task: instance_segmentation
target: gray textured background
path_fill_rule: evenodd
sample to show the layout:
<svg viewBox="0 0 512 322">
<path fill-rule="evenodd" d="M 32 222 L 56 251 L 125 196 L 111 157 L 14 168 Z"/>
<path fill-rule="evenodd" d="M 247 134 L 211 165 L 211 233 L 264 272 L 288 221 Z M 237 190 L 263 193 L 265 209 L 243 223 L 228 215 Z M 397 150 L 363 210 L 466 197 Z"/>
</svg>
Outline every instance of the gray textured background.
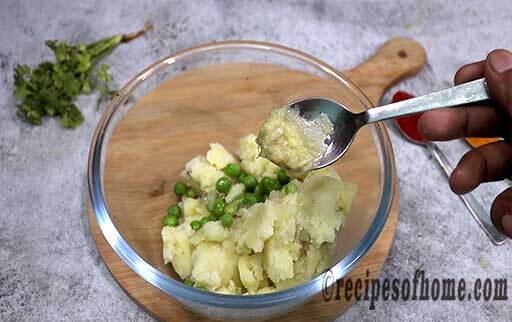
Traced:
<svg viewBox="0 0 512 322">
<path fill-rule="evenodd" d="M 137 1 L 133 0 L 89 1 L 20 1 L 2 0 L 0 4 L 0 321 L 35 320 L 152 320 L 122 292 L 101 261 L 91 237 L 85 211 L 87 197 L 85 176 L 87 152 L 94 127 L 100 115 L 94 108 L 95 97 L 85 97 L 78 100 L 87 121 L 76 131 L 64 131 L 55 120 L 46 120 L 43 127 L 31 127 L 15 116 L 15 102 L 12 96 L 12 70 L 17 61 L 34 65 L 52 54 L 42 45 L 45 38 L 85 42 L 116 33 L 135 30 L 151 17 L 156 30 L 148 37 L 120 47 L 105 61 L 111 64 L 117 85 L 121 85 L 137 72 L 155 60 L 180 49 L 208 41 L 224 39 L 253 39 L 277 42 L 308 52 L 341 69 L 349 68 L 361 62 L 389 37 L 403 35 L 418 39 L 428 51 L 428 65 L 418 76 L 396 87 L 420 94 L 449 85 L 453 74 L 461 64 L 482 58 L 493 48 L 512 46 L 512 7 L 510 0 L 494 1 L 263 1 Z M 410 145 L 391 131 L 399 176 L 401 205 L 395 243 L 381 277 L 412 277 L 414 269 L 422 267 L 430 277 L 465 277 L 470 282 L 479 277 L 512 277 L 510 243 L 500 247 L 494 247 L 470 216 L 457 197 L 451 193 L 443 176 L 422 148 Z M 406 320 L 410 319 L 491 321 L 509 319 L 512 314 L 510 302 L 398 302 L 377 303 L 376 310 L 368 311 L 368 302 L 355 305 L 339 320 Z M 496 192 L 503 188 L 503 184 L 488 184 L 479 189 L 480 199 L 489 206 Z M 466 148 L 461 142 L 442 144 L 452 162 L 456 162 Z"/>
</svg>

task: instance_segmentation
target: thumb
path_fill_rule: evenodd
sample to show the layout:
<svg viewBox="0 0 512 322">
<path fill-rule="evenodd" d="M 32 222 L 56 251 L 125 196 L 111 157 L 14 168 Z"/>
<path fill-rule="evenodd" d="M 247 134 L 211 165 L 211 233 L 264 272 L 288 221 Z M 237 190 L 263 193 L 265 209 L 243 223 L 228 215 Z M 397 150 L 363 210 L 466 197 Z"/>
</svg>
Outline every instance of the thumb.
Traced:
<svg viewBox="0 0 512 322">
<path fill-rule="evenodd" d="M 497 196 L 492 205 L 491 210 L 491 219 L 495 227 L 506 234 L 508 237 L 512 238 L 512 188 L 508 188 Z"/>
<path fill-rule="evenodd" d="M 486 60 L 485 75 L 490 93 L 491 97 L 508 116 L 512 117 L 512 54 L 510 51 L 503 49 L 496 49 L 489 53 Z"/>
</svg>

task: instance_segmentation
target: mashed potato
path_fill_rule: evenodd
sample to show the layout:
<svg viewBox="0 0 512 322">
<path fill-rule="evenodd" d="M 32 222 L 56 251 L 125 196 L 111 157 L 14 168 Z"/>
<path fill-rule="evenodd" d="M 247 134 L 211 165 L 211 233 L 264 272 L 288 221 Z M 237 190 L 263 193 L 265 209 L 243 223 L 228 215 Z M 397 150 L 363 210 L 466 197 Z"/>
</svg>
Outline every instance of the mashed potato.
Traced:
<svg viewBox="0 0 512 322">
<path fill-rule="evenodd" d="M 226 175 L 221 171 L 230 163 L 237 162 L 248 175 L 254 175 L 260 183 L 264 177 L 277 178 L 280 168 L 267 159 L 258 156 L 258 147 L 255 136 L 251 134 L 241 139 L 238 158 L 232 155 L 220 144 L 211 144 L 206 156 L 197 156 L 189 162 L 183 175 L 189 184 L 199 187 L 203 195 L 196 198 L 182 197 L 179 204 L 182 214 L 176 227 L 164 226 L 162 231 L 164 263 L 170 263 L 181 278 L 189 280 L 194 286 L 225 294 L 261 294 L 289 288 L 309 280 L 329 267 L 332 246 L 347 215 L 356 192 L 356 185 L 344 182 L 331 168 L 311 172 L 302 180 L 292 180 L 293 189 L 280 188 L 270 191 L 263 200 L 244 208 L 238 209 L 234 215 L 232 224 L 227 227 L 219 220 L 206 221 L 198 230 L 191 229 L 191 222 L 206 217 L 212 217 L 214 211 L 208 204 L 206 195 L 215 193 L 215 181 Z M 222 198 L 231 204 L 248 193 L 240 179 L 232 179 L 233 184 L 229 193 L 217 194 L 217 198 Z"/>
<path fill-rule="evenodd" d="M 307 120 L 299 115 L 298 109 L 293 109 L 285 106 L 272 111 L 267 117 L 261 128 L 256 142 L 261 146 L 261 156 L 295 171 L 304 172 L 313 168 L 316 160 L 324 154 L 327 148 L 326 142 L 330 137 L 333 132 L 333 125 L 327 115 L 322 113 L 313 120 Z"/>
</svg>

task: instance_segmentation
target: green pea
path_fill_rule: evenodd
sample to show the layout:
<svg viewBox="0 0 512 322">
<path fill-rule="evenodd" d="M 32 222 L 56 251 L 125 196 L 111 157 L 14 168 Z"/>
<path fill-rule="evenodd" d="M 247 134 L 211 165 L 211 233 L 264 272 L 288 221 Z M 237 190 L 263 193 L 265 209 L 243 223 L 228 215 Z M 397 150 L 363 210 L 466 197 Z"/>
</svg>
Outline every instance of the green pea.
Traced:
<svg viewBox="0 0 512 322">
<path fill-rule="evenodd" d="M 187 190 L 186 195 L 187 197 L 192 198 L 196 198 L 198 197 L 198 193 L 196 189 L 192 187 L 191 187 Z"/>
<path fill-rule="evenodd" d="M 260 181 L 262 187 L 266 194 L 267 193 L 271 190 L 266 189 L 270 187 L 272 178 L 268 177 L 269 176 L 265 176 L 261 179 L 261 183 Z"/>
<path fill-rule="evenodd" d="M 224 176 L 224 177 L 219 178 L 216 183 L 216 188 L 218 192 L 223 193 L 228 193 L 231 187 L 231 180 L 227 177 Z"/>
<path fill-rule="evenodd" d="M 263 202 L 268 196 L 268 192 L 265 189 L 261 183 L 255 188 L 255 189 L 254 193 L 257 197 L 259 200 L 259 202 Z"/>
<path fill-rule="evenodd" d="M 200 220 L 195 220 L 190 223 L 191 228 L 196 231 L 200 229 L 202 225 Z"/>
<path fill-rule="evenodd" d="M 174 191 L 176 195 L 180 197 L 185 195 L 187 192 L 187 188 L 186 184 L 181 181 L 177 181 L 174 187 Z"/>
<path fill-rule="evenodd" d="M 240 209 L 244 200 L 245 196 L 246 195 L 242 194 L 234 198 L 231 202 L 226 205 L 224 209 L 224 213 L 230 214 L 233 215 Z"/>
<path fill-rule="evenodd" d="M 222 226 L 227 228 L 232 226 L 233 222 L 233 216 L 229 214 L 225 214 L 220 218 Z"/>
<path fill-rule="evenodd" d="M 248 175 L 244 178 L 243 183 L 248 191 L 251 192 L 253 192 L 256 187 L 258 183 L 256 177 L 252 175 Z"/>
<path fill-rule="evenodd" d="M 281 168 L 278 173 L 277 176 L 278 180 L 281 185 L 284 185 L 288 183 L 290 178 L 288 176 L 285 169 Z"/>
<path fill-rule="evenodd" d="M 285 189 L 285 194 L 288 194 L 293 193 L 297 191 L 297 185 L 295 183 L 291 182 L 289 183 L 284 187 Z"/>
<path fill-rule="evenodd" d="M 173 216 L 179 218 L 181 215 L 181 210 L 179 206 L 177 205 L 172 205 L 168 208 L 167 213 L 168 215 Z"/>
<path fill-rule="evenodd" d="M 257 203 L 258 202 L 258 198 L 253 194 L 245 194 L 243 200 L 241 204 L 243 208 L 248 208 Z"/>
<path fill-rule="evenodd" d="M 179 225 L 179 222 L 177 217 L 169 215 L 168 215 L 164 217 L 163 221 L 163 225 L 164 227 L 166 226 L 175 227 Z"/>
<path fill-rule="evenodd" d="M 243 200 L 244 196 L 244 194 L 240 194 L 242 195 L 239 195 L 233 199 L 231 203 L 235 203 L 238 204 Z"/>
<path fill-rule="evenodd" d="M 212 220 L 211 216 L 206 216 L 202 218 L 201 219 L 200 221 L 202 226 L 211 221 L 212 221 Z M 215 218 L 217 217 L 212 217 Z"/>
<path fill-rule="evenodd" d="M 254 192 L 255 193 L 253 194 L 258 195 L 263 197 L 265 194 L 264 190 L 261 184 L 259 184 L 255 187 Z"/>
<path fill-rule="evenodd" d="M 186 278 L 183 283 L 188 286 L 192 287 L 194 284 L 193 280 L 190 278 Z"/>
<path fill-rule="evenodd" d="M 235 178 L 239 176 L 241 172 L 241 168 L 239 164 L 235 163 L 230 163 L 225 167 L 224 172 L 229 176 Z"/>
<path fill-rule="evenodd" d="M 231 202 L 227 204 L 224 209 L 224 213 L 227 214 L 234 215 L 237 210 L 238 207 L 236 203 Z"/>
<path fill-rule="evenodd" d="M 238 182 L 244 183 L 243 182 L 243 181 L 247 175 L 248 174 L 243 171 L 241 171 L 238 177 Z"/>
<path fill-rule="evenodd" d="M 280 190 L 282 186 L 279 182 L 278 179 L 273 178 L 270 182 L 272 184 L 270 185 L 272 190 Z"/>
<path fill-rule="evenodd" d="M 268 194 L 273 190 L 278 190 L 282 187 L 281 186 L 278 180 L 274 178 L 267 177 L 263 177 L 261 181 L 261 183 L 266 194 Z"/>
<path fill-rule="evenodd" d="M 264 202 L 266 197 L 266 195 L 261 191 L 261 187 L 259 190 L 258 187 L 260 186 L 257 186 L 255 190 L 254 195 L 256 198 L 257 202 Z"/>
<path fill-rule="evenodd" d="M 222 213 L 223 215 L 226 204 L 223 198 L 216 198 L 214 202 L 211 210 L 212 214 L 218 217 L 222 216 Z"/>
<path fill-rule="evenodd" d="M 265 185 L 268 185 L 270 180 L 271 180 L 271 178 L 267 176 L 264 176 L 261 180 L 260 182 L 263 187 L 265 187 Z"/>
</svg>

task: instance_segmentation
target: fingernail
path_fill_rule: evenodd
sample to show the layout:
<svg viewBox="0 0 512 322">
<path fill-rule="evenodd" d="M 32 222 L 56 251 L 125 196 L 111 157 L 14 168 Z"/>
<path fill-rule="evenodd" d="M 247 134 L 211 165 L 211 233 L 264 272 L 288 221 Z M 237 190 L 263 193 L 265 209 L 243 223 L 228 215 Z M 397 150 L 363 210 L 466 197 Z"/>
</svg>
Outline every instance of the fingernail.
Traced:
<svg viewBox="0 0 512 322">
<path fill-rule="evenodd" d="M 512 53 L 506 50 L 496 50 L 489 54 L 489 55 L 488 59 L 491 66 L 496 72 L 501 73 L 507 70 L 512 69 Z"/>
<path fill-rule="evenodd" d="M 507 213 L 507 214 L 502 217 L 501 222 L 503 230 L 507 236 L 508 235 L 511 239 L 512 237 L 512 215 L 511 215 Z"/>
</svg>

